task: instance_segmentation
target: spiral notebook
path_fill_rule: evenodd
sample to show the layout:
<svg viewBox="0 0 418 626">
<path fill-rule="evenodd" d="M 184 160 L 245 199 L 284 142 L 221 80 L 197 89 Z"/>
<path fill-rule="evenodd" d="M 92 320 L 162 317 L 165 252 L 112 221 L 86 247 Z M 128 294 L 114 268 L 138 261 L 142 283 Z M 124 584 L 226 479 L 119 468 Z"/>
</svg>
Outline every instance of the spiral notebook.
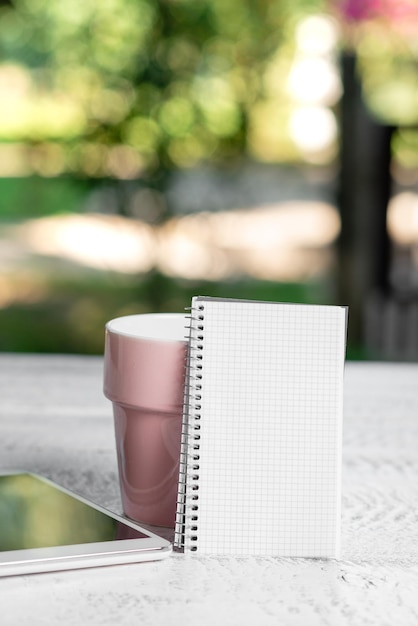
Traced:
<svg viewBox="0 0 418 626">
<path fill-rule="evenodd" d="M 188 371 L 185 394 L 175 546 L 193 554 L 210 555 L 260 555 L 302 557 L 338 557 L 340 541 L 341 457 L 343 386 L 347 317 L 347 308 L 338 306 L 309 305 L 194 297 L 190 317 Z"/>
</svg>

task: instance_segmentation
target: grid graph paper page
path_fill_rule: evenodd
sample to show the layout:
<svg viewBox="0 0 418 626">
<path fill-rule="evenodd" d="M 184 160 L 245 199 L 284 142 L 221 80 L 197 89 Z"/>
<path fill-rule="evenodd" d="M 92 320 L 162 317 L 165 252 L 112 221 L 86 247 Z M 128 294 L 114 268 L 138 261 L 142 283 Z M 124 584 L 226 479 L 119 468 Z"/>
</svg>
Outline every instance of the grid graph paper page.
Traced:
<svg viewBox="0 0 418 626">
<path fill-rule="evenodd" d="M 346 326 L 346 309 L 342 307 L 221 300 L 199 297 L 192 300 L 192 315 L 201 306 L 204 319 L 198 341 L 201 352 L 201 396 L 199 412 L 199 468 L 195 475 L 198 510 L 191 516 L 190 501 L 186 502 L 186 519 L 193 519 L 191 531 L 185 534 L 185 550 L 192 548 L 199 554 L 238 555 L 270 555 L 316 557 L 337 557 L 339 552 L 342 408 Z M 191 416 L 191 427 L 196 424 Z"/>
</svg>

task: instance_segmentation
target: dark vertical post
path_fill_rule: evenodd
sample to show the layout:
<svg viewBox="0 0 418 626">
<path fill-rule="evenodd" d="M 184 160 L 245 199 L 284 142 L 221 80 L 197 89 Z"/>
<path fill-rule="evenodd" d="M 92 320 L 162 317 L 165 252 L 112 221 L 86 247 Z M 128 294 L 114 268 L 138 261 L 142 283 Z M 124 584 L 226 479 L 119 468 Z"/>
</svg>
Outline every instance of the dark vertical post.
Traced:
<svg viewBox="0 0 418 626">
<path fill-rule="evenodd" d="M 391 192 L 391 178 L 390 173 L 392 128 L 379 123 L 373 119 L 364 103 L 361 86 L 356 70 L 356 60 L 354 55 L 344 55 L 342 59 L 342 77 L 344 91 L 341 106 L 341 117 L 340 175 L 337 199 L 340 211 L 342 227 L 339 243 L 339 302 L 350 306 L 349 343 L 358 346 L 362 344 L 364 338 L 363 319 L 364 308 L 368 297 L 374 292 L 386 294 L 389 288 L 389 272 L 390 246 L 386 222 L 387 207 Z"/>
</svg>

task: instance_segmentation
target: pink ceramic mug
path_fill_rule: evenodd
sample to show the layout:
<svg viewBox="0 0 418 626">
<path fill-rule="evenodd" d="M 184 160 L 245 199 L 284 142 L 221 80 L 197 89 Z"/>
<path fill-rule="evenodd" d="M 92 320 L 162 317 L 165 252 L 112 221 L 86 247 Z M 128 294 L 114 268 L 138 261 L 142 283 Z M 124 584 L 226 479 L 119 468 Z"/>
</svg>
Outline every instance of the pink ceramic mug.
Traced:
<svg viewBox="0 0 418 626">
<path fill-rule="evenodd" d="M 112 401 L 122 502 L 125 515 L 137 521 L 157 526 L 174 527 L 177 494 L 182 412 L 187 343 L 185 337 L 185 316 L 181 314 L 145 314 L 122 317 L 109 321 L 106 325 L 104 371 L 104 395 Z"/>
</svg>

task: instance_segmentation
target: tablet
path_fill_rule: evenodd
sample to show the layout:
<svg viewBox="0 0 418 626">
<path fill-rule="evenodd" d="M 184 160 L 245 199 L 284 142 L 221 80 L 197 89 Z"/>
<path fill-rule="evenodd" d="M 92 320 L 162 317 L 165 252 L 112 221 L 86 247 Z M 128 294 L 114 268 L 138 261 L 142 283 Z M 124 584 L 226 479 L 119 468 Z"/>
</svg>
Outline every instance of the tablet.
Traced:
<svg viewBox="0 0 418 626">
<path fill-rule="evenodd" d="M 136 524 L 80 497 L 44 478 L 30 473 L 0 473 L 0 576 L 63 570 L 117 564 L 156 560 L 167 557 L 171 551 L 171 543 L 140 527 Z"/>
</svg>

